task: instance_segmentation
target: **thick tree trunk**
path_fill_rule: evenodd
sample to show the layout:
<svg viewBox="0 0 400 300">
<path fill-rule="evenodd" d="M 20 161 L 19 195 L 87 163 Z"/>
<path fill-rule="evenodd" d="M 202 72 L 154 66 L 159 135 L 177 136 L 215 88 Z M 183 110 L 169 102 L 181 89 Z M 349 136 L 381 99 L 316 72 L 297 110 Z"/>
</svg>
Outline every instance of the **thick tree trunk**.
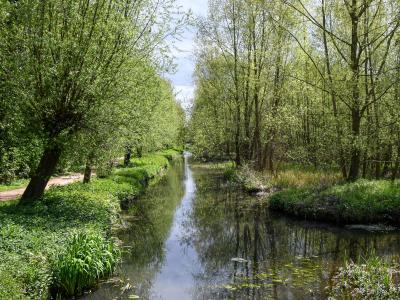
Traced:
<svg viewBox="0 0 400 300">
<path fill-rule="evenodd" d="M 60 147 L 54 146 L 52 147 L 47 147 L 44 151 L 42 157 L 34 175 L 32 176 L 30 181 L 21 199 L 21 203 L 26 203 L 35 201 L 43 196 L 46 187 L 51 176 L 54 174 L 62 152 Z"/>
</svg>

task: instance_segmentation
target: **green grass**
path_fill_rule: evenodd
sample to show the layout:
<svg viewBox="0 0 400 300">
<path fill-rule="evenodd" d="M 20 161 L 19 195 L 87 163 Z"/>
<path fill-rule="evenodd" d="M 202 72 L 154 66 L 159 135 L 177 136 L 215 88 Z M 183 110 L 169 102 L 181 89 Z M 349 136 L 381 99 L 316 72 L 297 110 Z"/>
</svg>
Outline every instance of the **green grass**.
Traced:
<svg viewBox="0 0 400 300">
<path fill-rule="evenodd" d="M 29 181 L 28 179 L 21 179 L 14 181 L 10 184 L 8 184 L 0 185 L 0 192 L 1 192 L 18 189 L 27 186 L 27 185 Z"/>
<path fill-rule="evenodd" d="M 334 185 L 329 187 L 311 188 L 291 188 L 276 193 L 270 197 L 270 207 L 273 209 L 283 211 L 290 214 L 304 218 L 327 221 L 332 221 L 343 224 L 368 223 L 386 223 L 399 225 L 400 221 L 400 181 L 393 182 L 386 180 L 360 180 L 356 182 Z"/>
<path fill-rule="evenodd" d="M 400 268 L 398 264 L 390 264 L 379 258 L 372 258 L 365 261 L 361 264 L 347 263 L 345 267 L 341 268 L 334 278 L 330 294 L 333 299 L 395 299 L 400 299 L 400 288 L 398 284 L 398 275 L 400 271 Z"/>
<path fill-rule="evenodd" d="M 55 294 L 69 295 L 73 292 L 80 293 L 83 289 L 96 283 L 102 277 L 112 272 L 113 266 L 106 271 L 100 271 L 111 261 L 115 262 L 117 255 L 111 258 L 107 256 L 110 251 L 112 228 L 118 227 L 121 203 L 127 199 L 137 197 L 151 181 L 156 181 L 157 174 L 162 175 L 162 171 L 168 164 L 168 159 L 160 154 L 147 156 L 141 159 L 132 159 L 134 167 L 127 169 L 117 169 L 110 178 L 93 180 L 90 184 L 75 183 L 67 186 L 52 188 L 46 192 L 42 200 L 34 204 L 28 205 L 18 205 L 18 200 L 0 204 L 0 299 L 46 299 Z M 90 275 L 84 280 L 81 273 L 69 271 L 75 268 L 80 263 Z M 94 262 L 104 261 L 103 267 L 96 262 L 96 268 L 89 264 L 85 266 L 90 254 Z M 82 241 L 82 250 L 76 246 L 78 240 Z M 144 179 L 154 177 L 149 181 Z M 88 241 L 81 238 L 88 237 Z"/>
</svg>

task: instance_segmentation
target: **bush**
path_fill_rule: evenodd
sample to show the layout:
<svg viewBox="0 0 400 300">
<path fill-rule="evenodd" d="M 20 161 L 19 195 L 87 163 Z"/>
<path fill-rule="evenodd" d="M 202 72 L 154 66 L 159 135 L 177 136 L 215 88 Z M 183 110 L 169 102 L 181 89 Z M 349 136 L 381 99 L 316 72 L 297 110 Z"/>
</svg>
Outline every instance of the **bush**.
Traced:
<svg viewBox="0 0 400 300">
<path fill-rule="evenodd" d="M 113 242 L 108 241 L 101 236 L 96 234 L 90 234 L 78 233 L 71 238 L 67 243 L 65 252 L 58 256 L 54 265 L 55 284 L 58 290 L 65 295 L 69 296 L 82 294 L 85 288 L 94 286 L 99 280 L 113 273 L 120 256 L 120 252 Z"/>
</svg>

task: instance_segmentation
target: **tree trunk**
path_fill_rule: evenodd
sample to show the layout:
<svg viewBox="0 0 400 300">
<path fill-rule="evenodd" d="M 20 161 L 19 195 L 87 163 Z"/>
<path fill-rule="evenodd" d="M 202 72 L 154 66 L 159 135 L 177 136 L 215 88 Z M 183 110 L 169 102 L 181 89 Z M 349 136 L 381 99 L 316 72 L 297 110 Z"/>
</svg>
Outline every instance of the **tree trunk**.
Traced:
<svg viewBox="0 0 400 300">
<path fill-rule="evenodd" d="M 343 178 L 346 179 L 347 177 L 347 172 L 345 155 L 343 150 L 342 135 L 343 135 L 338 114 L 338 111 L 336 95 L 334 89 L 334 85 L 331 66 L 329 51 L 327 39 L 326 26 L 325 1 L 323 0 L 322 3 L 323 31 L 323 42 L 324 46 L 325 60 L 328 76 L 329 82 L 329 86 L 333 109 L 333 112 L 335 120 L 336 135 L 336 139 L 339 149 L 339 163 L 342 173 Z"/>
<path fill-rule="evenodd" d="M 127 167 L 129 166 L 131 158 L 132 152 L 131 148 L 129 147 L 127 147 L 126 150 L 126 152 L 124 156 L 124 166 Z"/>
<path fill-rule="evenodd" d="M 84 173 L 83 183 L 86 184 L 90 183 L 91 179 L 92 169 L 92 163 L 91 159 L 88 159 L 88 162 L 87 160 L 86 165 Z"/>
<path fill-rule="evenodd" d="M 392 178 L 390 178 L 394 181 L 396 178 L 399 172 L 400 164 L 400 141 L 398 142 L 397 153 L 397 158 L 392 171 Z"/>
<path fill-rule="evenodd" d="M 42 157 L 34 175 L 32 176 L 30 181 L 26 189 L 21 198 L 21 203 L 26 203 L 33 202 L 42 197 L 44 193 L 46 187 L 51 176 L 54 174 L 62 152 L 61 147 L 56 146 L 45 148 Z"/>
<path fill-rule="evenodd" d="M 352 142 L 350 170 L 349 171 L 348 180 L 352 181 L 356 180 L 359 176 L 359 172 L 361 160 L 360 156 L 361 154 L 359 143 L 361 119 L 360 100 L 359 77 L 360 79 L 359 66 L 359 47 L 358 26 L 359 18 L 357 12 L 357 0 L 352 0 L 352 9 L 350 13 L 352 27 L 351 50 L 351 61 L 350 65 L 352 73 L 352 79 L 351 83 L 352 87 L 352 111 L 351 109 L 352 117 Z"/>
<path fill-rule="evenodd" d="M 351 160 L 349 173 L 348 178 L 349 181 L 353 181 L 356 180 L 359 176 L 359 172 L 361 160 L 360 155 L 360 150 L 358 145 L 358 141 L 360 133 L 360 127 L 361 119 L 360 114 L 358 110 L 353 110 L 352 115 L 352 125 L 353 143 L 351 151 Z"/>
</svg>

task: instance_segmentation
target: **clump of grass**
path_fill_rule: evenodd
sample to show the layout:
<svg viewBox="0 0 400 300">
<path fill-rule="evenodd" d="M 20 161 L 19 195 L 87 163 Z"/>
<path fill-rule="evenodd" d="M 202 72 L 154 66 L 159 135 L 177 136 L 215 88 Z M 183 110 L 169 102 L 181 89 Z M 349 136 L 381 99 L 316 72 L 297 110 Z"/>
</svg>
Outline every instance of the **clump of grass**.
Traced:
<svg viewBox="0 0 400 300">
<path fill-rule="evenodd" d="M 101 236 L 96 234 L 90 234 L 78 233 L 71 238 L 67 243 L 65 252 L 58 256 L 54 265 L 55 284 L 59 292 L 67 296 L 80 295 L 86 287 L 91 287 L 97 284 L 99 280 L 113 273 L 120 257 L 120 252 L 117 246 L 112 242 L 107 240 Z"/>
<path fill-rule="evenodd" d="M 267 180 L 270 180 L 272 185 L 281 188 L 297 188 L 316 187 L 320 187 L 329 186 L 341 182 L 342 178 L 340 173 L 332 172 L 317 170 L 312 171 L 308 170 L 294 169 L 286 169 L 278 172 L 276 176 L 271 176 L 267 177 Z"/>
<path fill-rule="evenodd" d="M 181 157 L 183 152 L 183 149 L 166 149 L 168 150 L 164 150 L 156 153 L 159 155 L 161 155 L 168 159 L 170 161 L 177 159 Z"/>
<path fill-rule="evenodd" d="M 340 213 L 345 220 L 350 220 L 374 222 L 383 221 L 394 223 L 398 223 L 400 214 L 400 181 L 393 182 L 388 180 L 360 180 L 356 182 L 333 186 L 323 192 L 322 196 L 325 198 L 334 197 L 340 200 L 338 204 Z"/>
<path fill-rule="evenodd" d="M 309 167 L 293 166 L 286 166 L 273 174 L 267 171 L 261 172 L 256 171 L 247 165 L 244 165 L 243 167 L 235 171 L 235 175 L 229 178 L 242 184 L 245 190 L 251 192 L 269 189 L 304 188 L 318 187 L 318 188 L 330 186 L 341 182 L 342 180 L 340 173 L 330 170 L 321 170 Z"/>
<path fill-rule="evenodd" d="M 400 269 L 398 265 L 391 265 L 378 258 L 372 258 L 361 264 L 356 264 L 352 262 L 346 264 L 346 266 L 340 269 L 338 273 L 334 278 L 333 286 L 331 292 L 331 299 L 399 299 L 400 297 L 399 277 Z"/>
</svg>

